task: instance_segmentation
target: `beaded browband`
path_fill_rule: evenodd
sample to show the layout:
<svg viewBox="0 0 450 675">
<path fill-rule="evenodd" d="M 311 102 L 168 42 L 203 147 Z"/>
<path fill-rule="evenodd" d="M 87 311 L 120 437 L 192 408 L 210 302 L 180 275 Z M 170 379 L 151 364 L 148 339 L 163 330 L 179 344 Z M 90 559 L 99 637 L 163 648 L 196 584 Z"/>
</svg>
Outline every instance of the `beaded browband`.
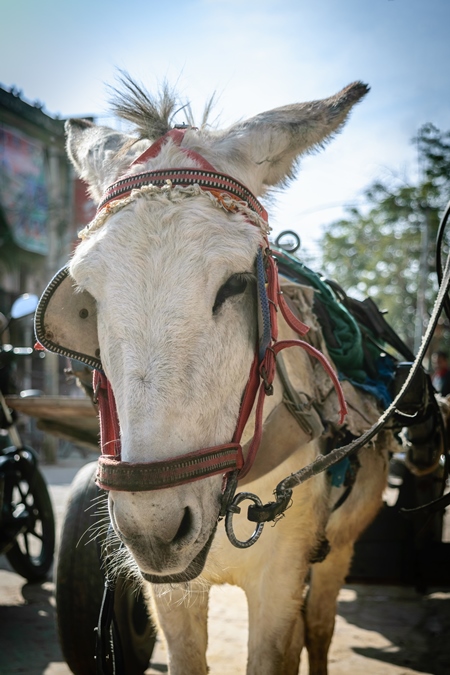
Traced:
<svg viewBox="0 0 450 675">
<path fill-rule="evenodd" d="M 129 195 L 135 189 L 139 189 L 145 186 L 150 185 L 157 187 L 169 185 L 170 187 L 180 186 L 185 187 L 193 185 L 197 185 L 201 188 L 210 192 L 219 191 L 246 203 L 258 216 L 267 221 L 267 212 L 251 192 L 242 184 L 229 176 L 215 172 L 192 168 L 174 168 L 140 173 L 132 176 L 122 178 L 107 189 L 98 208 L 98 212 L 104 209 L 111 202 Z"/>
</svg>

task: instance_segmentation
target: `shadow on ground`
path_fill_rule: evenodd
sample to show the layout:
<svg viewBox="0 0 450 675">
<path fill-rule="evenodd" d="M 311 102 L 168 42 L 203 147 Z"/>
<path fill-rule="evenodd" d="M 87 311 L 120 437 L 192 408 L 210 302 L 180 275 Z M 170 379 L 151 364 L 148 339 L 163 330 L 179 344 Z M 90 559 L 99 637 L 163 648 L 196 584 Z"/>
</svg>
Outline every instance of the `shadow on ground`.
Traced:
<svg viewBox="0 0 450 675">
<path fill-rule="evenodd" d="M 12 675 L 18 673 L 25 673 L 29 675 L 36 673 L 44 673 L 51 664 L 64 662 L 58 641 L 55 619 L 55 610 L 53 596 L 54 586 L 51 581 L 31 584 L 23 580 L 8 569 L 8 564 L 5 559 L 1 557 L 0 566 L 0 574 L 5 582 L 11 581 L 8 585 L 7 597 L 3 597 L 0 606 L 0 652 L 1 656 L 0 669 L 0 675 Z"/>
<path fill-rule="evenodd" d="M 423 595 L 418 594 L 411 588 L 394 588 L 388 587 L 355 585 L 346 587 L 338 606 L 338 613 L 347 623 L 374 634 L 373 641 L 366 633 L 366 646 L 351 645 L 353 652 L 364 657 L 400 667 L 410 668 L 435 675 L 448 675 L 450 669 L 450 589 L 434 589 Z M 375 633 L 382 638 L 375 638 Z"/>
</svg>

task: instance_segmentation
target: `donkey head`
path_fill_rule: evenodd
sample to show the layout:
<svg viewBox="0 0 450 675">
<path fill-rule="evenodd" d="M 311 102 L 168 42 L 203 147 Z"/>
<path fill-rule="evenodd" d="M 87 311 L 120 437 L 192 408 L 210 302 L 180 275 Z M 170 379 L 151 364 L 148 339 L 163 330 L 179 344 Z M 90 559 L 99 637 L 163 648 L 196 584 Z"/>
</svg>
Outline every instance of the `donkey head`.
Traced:
<svg viewBox="0 0 450 675">
<path fill-rule="evenodd" d="M 105 218 L 103 224 L 80 242 L 69 268 L 78 288 L 89 291 L 97 303 L 98 333 L 102 366 L 114 390 L 120 427 L 122 460 L 131 463 L 151 462 L 230 442 L 237 422 L 241 400 L 254 356 L 257 327 L 254 282 L 255 257 L 262 242 L 261 232 L 242 212 L 227 213 L 205 191 L 171 189 L 142 191 Z M 90 186 L 91 193 L 97 201 L 112 182 L 123 176 L 151 170 L 198 167 L 195 157 L 184 150 L 196 151 L 220 173 L 234 177 L 258 197 L 292 176 L 298 157 L 331 137 L 344 123 L 353 105 L 367 93 L 367 86 L 356 82 L 329 99 L 274 109 L 222 131 L 188 129 L 179 148 L 170 138 L 157 155 L 147 159 L 144 164 L 131 164 L 156 137 L 148 130 L 151 114 L 148 99 L 138 100 L 141 92 L 130 85 L 133 100 L 122 99 L 121 110 L 146 130 L 147 138 L 139 141 L 113 130 L 74 120 L 67 124 L 69 154 L 79 174 Z M 153 491 L 131 492 L 110 491 L 109 508 L 114 528 L 131 553 L 145 578 L 157 582 L 189 580 L 201 572 L 215 531 L 224 483 L 220 475 L 179 486 Z M 159 119 L 158 135 L 168 129 Z"/>
</svg>

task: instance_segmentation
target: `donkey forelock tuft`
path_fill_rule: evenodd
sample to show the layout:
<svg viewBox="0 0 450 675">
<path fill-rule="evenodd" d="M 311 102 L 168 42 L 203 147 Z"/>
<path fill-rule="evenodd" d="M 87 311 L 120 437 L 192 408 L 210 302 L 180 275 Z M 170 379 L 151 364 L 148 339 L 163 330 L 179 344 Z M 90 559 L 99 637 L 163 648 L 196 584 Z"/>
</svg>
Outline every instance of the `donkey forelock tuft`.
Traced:
<svg viewBox="0 0 450 675">
<path fill-rule="evenodd" d="M 125 72 L 121 71 L 118 87 L 110 87 L 112 94 L 110 101 L 114 114 L 134 124 L 141 138 L 154 138 L 163 135 L 171 128 L 173 117 L 182 106 L 175 91 L 164 81 L 158 95 L 153 96 L 143 86 L 132 79 L 130 75 Z"/>
<path fill-rule="evenodd" d="M 155 95 L 150 94 L 144 86 L 133 79 L 128 73 L 121 71 L 119 78 L 119 85 L 115 87 L 110 87 L 111 95 L 110 103 L 115 114 L 133 124 L 138 134 L 141 139 L 154 139 L 163 135 L 173 127 L 175 116 L 182 111 L 184 112 L 184 120 L 188 125 L 203 128 L 209 124 L 209 119 L 215 100 L 215 94 L 206 102 L 200 125 L 195 123 L 191 106 L 189 101 L 182 102 L 175 89 L 169 85 L 167 81 L 163 82 L 159 92 Z"/>
</svg>

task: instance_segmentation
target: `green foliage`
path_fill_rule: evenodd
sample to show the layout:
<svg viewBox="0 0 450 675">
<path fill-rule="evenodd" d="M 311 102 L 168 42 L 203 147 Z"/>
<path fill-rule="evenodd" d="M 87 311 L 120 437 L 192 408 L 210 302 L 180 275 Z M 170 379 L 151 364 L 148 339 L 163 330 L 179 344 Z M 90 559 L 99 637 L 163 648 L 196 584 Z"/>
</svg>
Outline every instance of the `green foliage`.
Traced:
<svg viewBox="0 0 450 675">
<path fill-rule="evenodd" d="M 421 178 L 415 186 L 399 180 L 374 182 L 365 192 L 366 202 L 364 209 L 352 208 L 347 210 L 347 217 L 331 224 L 325 228 L 322 244 L 324 268 L 328 276 L 337 280 L 349 294 L 355 297 L 372 297 L 380 308 L 388 311 L 388 321 L 412 348 L 413 342 L 418 292 L 424 272 L 426 276 L 423 288 L 426 310 L 431 310 L 437 287 L 435 268 L 435 241 L 441 215 L 450 196 L 450 131 L 442 132 L 430 123 L 422 126 L 413 142 L 417 145 Z M 421 256 L 424 235 L 426 238 L 426 261 Z"/>
</svg>

